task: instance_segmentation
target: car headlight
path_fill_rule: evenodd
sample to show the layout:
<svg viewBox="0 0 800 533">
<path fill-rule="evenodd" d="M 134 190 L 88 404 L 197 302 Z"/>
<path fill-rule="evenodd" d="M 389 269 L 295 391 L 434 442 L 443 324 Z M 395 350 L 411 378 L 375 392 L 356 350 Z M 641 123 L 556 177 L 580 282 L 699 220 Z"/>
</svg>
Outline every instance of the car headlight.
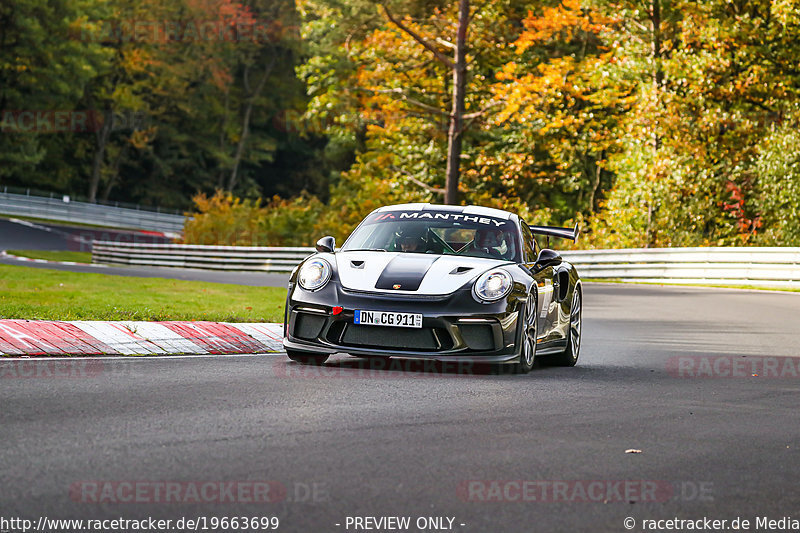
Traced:
<svg viewBox="0 0 800 533">
<path fill-rule="evenodd" d="M 298 274 L 298 282 L 302 288 L 310 291 L 314 291 L 320 289 L 330 280 L 332 270 L 330 265 L 326 260 L 319 258 L 309 260 L 303 264 Z"/>
<path fill-rule="evenodd" d="M 473 287 L 473 296 L 480 302 L 489 302 L 499 300 L 509 293 L 513 285 L 513 281 L 509 273 L 502 269 L 495 269 L 482 274 L 476 281 Z"/>
</svg>

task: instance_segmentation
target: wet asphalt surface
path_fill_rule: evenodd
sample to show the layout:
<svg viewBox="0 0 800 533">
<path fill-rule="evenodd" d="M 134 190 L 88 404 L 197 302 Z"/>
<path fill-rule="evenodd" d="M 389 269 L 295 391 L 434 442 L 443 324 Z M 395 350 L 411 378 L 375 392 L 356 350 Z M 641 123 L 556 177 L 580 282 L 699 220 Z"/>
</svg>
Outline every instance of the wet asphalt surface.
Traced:
<svg viewBox="0 0 800 533">
<path fill-rule="evenodd" d="M 734 520 L 751 520 L 748 530 L 756 531 L 756 519 L 800 518 L 800 338 L 797 331 L 800 295 L 789 293 L 586 283 L 582 355 L 577 368 L 539 368 L 525 376 L 391 361 L 387 363 L 337 356 L 322 368 L 304 367 L 278 355 L 61 360 L 0 360 L 0 516 L 31 518 L 206 518 L 239 516 L 280 518 L 279 531 L 318 532 L 329 531 L 600 532 L 644 531 L 644 520 L 703 519 Z M 409 517 L 409 527 L 392 529 L 365 517 Z M 221 490 L 194 498 L 191 491 L 206 484 Z M 439 516 L 441 523 L 416 521 Z"/>
</svg>

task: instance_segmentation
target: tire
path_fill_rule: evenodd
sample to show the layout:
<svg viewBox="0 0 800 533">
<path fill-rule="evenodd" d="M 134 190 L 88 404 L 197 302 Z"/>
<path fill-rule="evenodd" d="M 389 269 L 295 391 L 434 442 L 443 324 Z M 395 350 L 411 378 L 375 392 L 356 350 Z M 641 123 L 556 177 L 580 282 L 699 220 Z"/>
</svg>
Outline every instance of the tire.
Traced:
<svg viewBox="0 0 800 533">
<path fill-rule="evenodd" d="M 579 357 L 581 344 L 582 326 L 582 296 L 580 288 L 576 287 L 570 308 L 570 320 L 567 335 L 567 345 L 564 351 L 548 358 L 547 363 L 554 366 L 571 367 L 575 366 Z"/>
<path fill-rule="evenodd" d="M 300 352 L 292 350 L 287 350 L 287 355 L 291 360 L 302 364 L 320 366 L 330 357 L 327 354 L 321 355 L 305 352 Z"/>
<path fill-rule="evenodd" d="M 538 323 L 536 298 L 533 294 L 529 294 L 522 317 L 523 327 L 520 338 L 519 349 L 519 361 L 513 365 L 513 370 L 515 374 L 527 374 L 533 369 L 537 362 L 536 358 L 536 354 L 538 331 Z"/>
</svg>

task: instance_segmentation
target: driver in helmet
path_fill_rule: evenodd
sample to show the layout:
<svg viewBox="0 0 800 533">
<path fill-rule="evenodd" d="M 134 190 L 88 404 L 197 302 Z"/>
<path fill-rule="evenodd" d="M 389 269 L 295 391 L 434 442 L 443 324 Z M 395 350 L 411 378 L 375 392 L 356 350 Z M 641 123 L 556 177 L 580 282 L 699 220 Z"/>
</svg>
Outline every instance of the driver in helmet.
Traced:
<svg viewBox="0 0 800 533">
<path fill-rule="evenodd" d="M 425 251 L 427 243 L 424 238 L 425 230 L 424 228 L 408 228 L 400 235 L 398 241 L 401 252 L 421 252 Z"/>
</svg>

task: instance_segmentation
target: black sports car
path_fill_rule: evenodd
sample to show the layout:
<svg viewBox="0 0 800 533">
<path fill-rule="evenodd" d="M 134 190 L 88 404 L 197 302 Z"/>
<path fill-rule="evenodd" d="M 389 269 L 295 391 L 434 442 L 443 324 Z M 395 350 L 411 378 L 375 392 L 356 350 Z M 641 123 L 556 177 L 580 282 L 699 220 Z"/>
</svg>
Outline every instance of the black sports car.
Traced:
<svg viewBox="0 0 800 533">
<path fill-rule="evenodd" d="M 324 237 L 316 244 L 317 253 L 304 260 L 292 273 L 289 284 L 284 325 L 284 346 L 290 359 L 307 364 L 322 364 L 331 354 L 343 352 L 359 357 L 374 356 L 512 365 L 515 372 L 529 373 L 536 357 L 555 365 L 574 366 L 578 360 L 581 337 L 582 289 L 577 270 L 553 250 L 542 246 L 537 239 L 555 237 L 576 240 L 578 229 L 530 226 L 514 213 L 482 207 L 410 204 L 381 207 L 366 217 L 337 252 L 333 237 Z"/>
</svg>

